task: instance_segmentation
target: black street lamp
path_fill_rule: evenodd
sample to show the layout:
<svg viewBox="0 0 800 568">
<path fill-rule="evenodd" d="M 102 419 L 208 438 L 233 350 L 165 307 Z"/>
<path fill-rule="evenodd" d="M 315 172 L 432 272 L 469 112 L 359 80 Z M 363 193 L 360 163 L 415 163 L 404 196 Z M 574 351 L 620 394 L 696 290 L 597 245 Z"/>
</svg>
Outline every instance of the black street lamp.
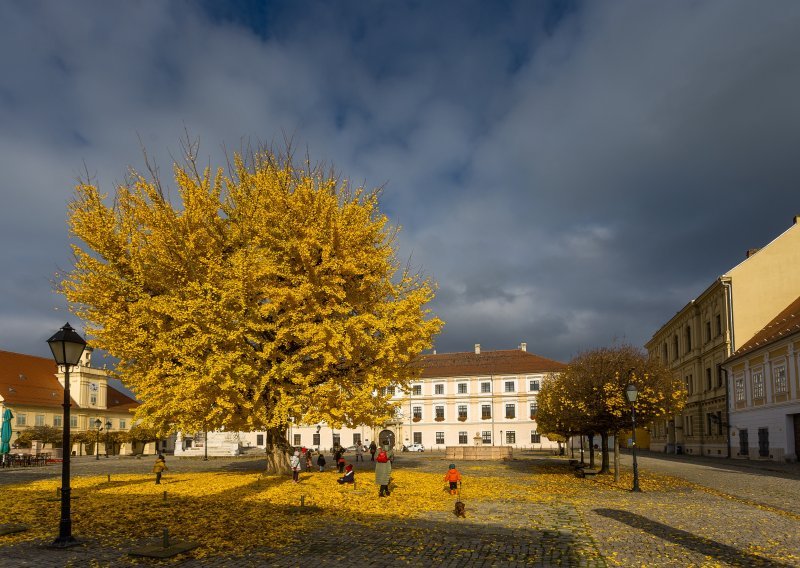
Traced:
<svg viewBox="0 0 800 568">
<path fill-rule="evenodd" d="M 99 418 L 94 421 L 95 426 L 97 430 L 96 443 L 95 454 L 96 452 L 96 460 L 100 460 L 99 459 L 100 454 L 99 449 L 100 433 L 102 429 L 102 422 Z"/>
<path fill-rule="evenodd" d="M 638 392 L 637 387 L 633 384 L 629 384 L 626 390 L 626 397 L 631 404 L 632 420 L 632 443 L 633 471 L 634 477 L 632 491 L 635 492 L 641 492 L 639 485 L 638 467 L 637 458 L 636 430 L 635 413 L 635 404 L 638 397 Z"/>
<path fill-rule="evenodd" d="M 208 434 L 207 423 L 204 423 L 204 456 L 203 460 L 208 462 Z"/>
<path fill-rule="evenodd" d="M 108 458 L 109 436 L 109 431 L 110 431 L 112 427 L 112 423 L 110 419 L 107 419 L 106 424 L 105 422 L 106 434 L 105 453 L 105 457 Z M 113 453 L 113 448 L 112 450 L 112 455 Z"/>
<path fill-rule="evenodd" d="M 67 323 L 47 341 L 58 366 L 64 366 L 63 434 L 62 441 L 62 476 L 61 499 L 61 515 L 59 527 L 59 536 L 51 545 L 60 548 L 65 548 L 77 545 L 77 541 L 72 535 L 71 508 L 70 467 L 71 446 L 70 441 L 70 385 L 69 372 L 70 366 L 77 365 L 86 346 L 86 341 Z"/>
</svg>

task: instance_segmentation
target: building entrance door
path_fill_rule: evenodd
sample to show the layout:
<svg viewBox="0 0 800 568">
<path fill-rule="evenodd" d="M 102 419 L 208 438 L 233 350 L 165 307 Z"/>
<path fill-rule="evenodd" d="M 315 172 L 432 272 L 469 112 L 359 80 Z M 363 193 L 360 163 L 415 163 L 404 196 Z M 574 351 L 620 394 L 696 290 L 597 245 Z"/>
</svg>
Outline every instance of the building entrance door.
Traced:
<svg viewBox="0 0 800 568">
<path fill-rule="evenodd" d="M 800 460 L 800 414 L 793 414 L 794 430 L 794 439 L 795 455 L 795 459 Z"/>
<path fill-rule="evenodd" d="M 395 434 L 392 430 L 385 429 L 380 432 L 378 440 L 379 440 L 379 446 L 383 446 L 384 444 L 388 444 L 390 448 L 395 448 Z"/>
</svg>

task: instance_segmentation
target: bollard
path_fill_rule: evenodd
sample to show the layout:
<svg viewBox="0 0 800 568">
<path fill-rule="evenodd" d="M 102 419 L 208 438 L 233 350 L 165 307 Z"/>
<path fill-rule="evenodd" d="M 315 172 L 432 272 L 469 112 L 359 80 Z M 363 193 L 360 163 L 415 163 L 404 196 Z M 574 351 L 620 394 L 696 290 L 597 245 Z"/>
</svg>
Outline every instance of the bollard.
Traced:
<svg viewBox="0 0 800 568">
<path fill-rule="evenodd" d="M 169 537 L 168 528 L 164 528 L 163 531 L 163 548 L 169 548 L 170 544 L 169 543 Z"/>
<path fill-rule="evenodd" d="M 353 488 L 355 492 L 356 489 L 356 483 L 354 479 L 353 484 Z"/>
<path fill-rule="evenodd" d="M 305 495 L 302 495 L 300 501 L 300 506 L 303 507 L 304 507 Z"/>
<path fill-rule="evenodd" d="M 57 498 L 60 499 L 61 497 L 61 487 L 57 487 L 56 491 L 57 495 Z"/>
<path fill-rule="evenodd" d="M 109 473 L 108 475 L 108 480 L 109 484 L 111 481 L 111 477 Z"/>
<path fill-rule="evenodd" d="M 163 501 L 166 502 L 167 500 L 167 491 L 163 491 Z"/>
</svg>

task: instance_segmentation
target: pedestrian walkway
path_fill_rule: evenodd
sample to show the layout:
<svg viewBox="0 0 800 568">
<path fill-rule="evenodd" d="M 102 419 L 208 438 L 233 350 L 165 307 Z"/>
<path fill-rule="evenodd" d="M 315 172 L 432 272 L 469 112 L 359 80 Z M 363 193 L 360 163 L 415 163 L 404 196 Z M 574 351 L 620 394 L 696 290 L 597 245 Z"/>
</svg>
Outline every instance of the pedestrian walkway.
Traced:
<svg viewBox="0 0 800 568">
<path fill-rule="evenodd" d="M 298 523 L 297 539 L 288 549 L 269 543 L 269 525 L 252 535 L 252 545 L 243 550 L 232 547 L 221 556 L 199 557 L 190 554 L 163 564 L 186 566 L 360 566 L 736 566 L 761 566 L 773 568 L 800 566 L 800 515 L 788 507 L 780 507 L 731 494 L 761 485 L 786 484 L 789 473 L 726 469 L 713 464 L 659 460 L 658 456 L 641 456 L 642 494 L 626 491 L 632 480 L 630 470 L 624 467 L 620 486 L 614 486 L 612 475 L 579 480 L 564 459 L 523 454 L 510 462 L 467 462 L 458 465 L 465 478 L 464 500 L 467 505 L 467 519 L 456 518 L 450 510 L 431 510 L 417 515 L 391 516 L 391 508 L 402 509 L 405 488 L 397 487 L 389 498 L 380 500 L 387 513 L 364 519 L 322 512 L 319 523 Z M 81 547 L 65 551 L 45 549 L 44 542 L 0 543 L 0 563 L 3 567 L 84 565 L 111 566 L 155 565 L 150 561 L 127 557 L 127 548 L 107 546 L 102 535 L 90 535 Z M 167 458 L 171 472 L 229 472 L 263 468 L 265 461 L 252 459 L 180 460 Z M 395 470 L 441 475 L 447 466 L 442 454 L 397 455 Z M 101 474 L 111 468 L 118 474 L 148 469 L 151 461 L 127 459 L 108 464 L 81 462 L 76 468 L 76 476 Z M 356 464 L 360 500 L 377 500 L 377 487 L 371 484 L 370 462 Z M 496 491 L 478 493 L 474 487 L 489 482 Z M 735 491 L 723 492 L 723 484 L 733 484 Z M 669 471 L 681 471 L 683 478 L 665 474 Z M 0 473 L 0 485 L 10 481 Z M 712 481 L 718 476 L 724 476 L 725 482 Z M 57 521 L 50 521 L 55 535 Z M 298 515 L 316 514 L 312 509 Z"/>
</svg>

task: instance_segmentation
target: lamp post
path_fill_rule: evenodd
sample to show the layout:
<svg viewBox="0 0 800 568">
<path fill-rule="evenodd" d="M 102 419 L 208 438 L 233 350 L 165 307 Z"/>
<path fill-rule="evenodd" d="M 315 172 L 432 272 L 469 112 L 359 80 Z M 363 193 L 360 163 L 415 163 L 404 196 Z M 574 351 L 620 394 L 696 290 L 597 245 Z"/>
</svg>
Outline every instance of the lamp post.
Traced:
<svg viewBox="0 0 800 568">
<path fill-rule="evenodd" d="M 203 460 L 208 461 L 208 440 L 207 433 L 208 435 L 207 423 L 204 422 L 204 456 Z"/>
<path fill-rule="evenodd" d="M 638 472 L 637 453 L 636 436 L 635 405 L 638 395 L 638 388 L 633 384 L 629 384 L 626 390 L 626 397 L 631 404 L 632 420 L 632 443 L 633 471 L 634 477 L 632 491 L 635 492 L 640 492 Z"/>
<path fill-rule="evenodd" d="M 106 437 L 105 435 L 106 440 L 105 449 L 105 457 L 108 458 L 109 436 L 109 432 L 112 427 L 112 423 L 110 419 L 107 419 L 106 424 L 105 422 L 106 433 Z M 113 448 L 112 450 L 112 455 L 113 453 Z"/>
<path fill-rule="evenodd" d="M 96 443 L 95 454 L 96 452 L 96 460 L 99 460 L 100 455 L 99 450 L 100 433 L 102 430 L 102 422 L 99 418 L 94 421 L 95 426 L 97 430 Z"/>
<path fill-rule="evenodd" d="M 86 346 L 86 341 L 67 323 L 47 341 L 57 365 L 64 366 L 63 434 L 62 441 L 62 475 L 61 498 L 61 514 L 59 526 L 59 535 L 51 545 L 58 548 L 65 548 L 77 545 L 77 541 L 72 535 L 71 509 L 70 466 L 71 447 L 70 442 L 70 385 L 69 372 L 70 366 L 77 365 Z"/>
</svg>

